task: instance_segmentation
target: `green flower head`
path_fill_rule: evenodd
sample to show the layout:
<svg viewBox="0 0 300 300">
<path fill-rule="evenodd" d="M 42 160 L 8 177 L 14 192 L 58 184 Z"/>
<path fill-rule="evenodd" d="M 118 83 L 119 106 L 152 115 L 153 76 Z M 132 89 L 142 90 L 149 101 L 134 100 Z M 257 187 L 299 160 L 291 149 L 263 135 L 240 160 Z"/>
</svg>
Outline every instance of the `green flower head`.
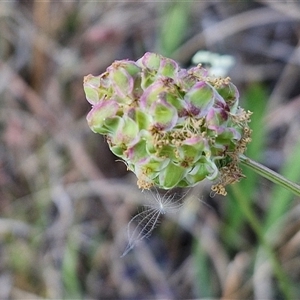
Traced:
<svg viewBox="0 0 300 300">
<path fill-rule="evenodd" d="M 239 160 L 239 155 L 244 152 L 249 141 L 251 132 L 248 125 L 251 113 L 244 110 L 238 106 L 239 94 L 237 88 L 232 84 L 229 78 L 217 78 L 208 76 L 207 71 L 199 65 L 188 70 L 180 68 L 175 61 L 157 54 L 148 52 L 136 62 L 128 60 L 115 61 L 104 73 L 98 76 L 87 75 L 84 79 L 84 89 L 87 99 L 93 106 L 87 117 L 88 124 L 94 132 L 105 136 L 112 152 L 125 161 L 129 169 L 137 175 L 139 188 L 149 188 L 154 185 L 164 189 L 170 189 L 174 187 L 190 187 L 205 179 L 213 180 L 212 190 L 220 194 L 226 195 L 225 186 L 240 180 L 244 176 L 238 166 Z"/>
</svg>

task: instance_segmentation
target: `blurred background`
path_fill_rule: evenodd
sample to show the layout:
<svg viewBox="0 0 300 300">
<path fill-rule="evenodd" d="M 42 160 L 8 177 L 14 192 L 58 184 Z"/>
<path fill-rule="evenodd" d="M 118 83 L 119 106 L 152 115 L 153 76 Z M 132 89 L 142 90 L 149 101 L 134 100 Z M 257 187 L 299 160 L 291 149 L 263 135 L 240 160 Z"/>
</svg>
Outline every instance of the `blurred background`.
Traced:
<svg viewBox="0 0 300 300">
<path fill-rule="evenodd" d="M 126 226 L 137 211 L 145 195 L 137 188 L 135 176 L 127 171 L 125 165 L 111 154 L 103 137 L 90 132 L 85 119 L 90 107 L 85 98 L 82 86 L 83 77 L 88 74 L 99 75 L 115 60 L 127 58 L 136 60 L 149 50 L 176 59 L 182 67 L 190 67 L 197 51 L 206 50 L 223 56 L 230 55 L 235 62 L 227 72 L 240 91 L 242 106 L 254 112 L 252 120 L 253 140 L 246 155 L 261 162 L 296 182 L 300 182 L 300 47 L 300 5 L 298 1 L 92 1 L 0 1 L 0 290 L 0 299 L 276 299 L 300 298 L 300 199 L 245 169 L 247 178 L 229 188 L 227 196 L 210 197 L 210 183 L 202 182 L 188 193 L 189 202 L 174 214 L 165 216 L 149 238 L 142 242 L 124 257 L 119 258 L 127 244 Z"/>
</svg>

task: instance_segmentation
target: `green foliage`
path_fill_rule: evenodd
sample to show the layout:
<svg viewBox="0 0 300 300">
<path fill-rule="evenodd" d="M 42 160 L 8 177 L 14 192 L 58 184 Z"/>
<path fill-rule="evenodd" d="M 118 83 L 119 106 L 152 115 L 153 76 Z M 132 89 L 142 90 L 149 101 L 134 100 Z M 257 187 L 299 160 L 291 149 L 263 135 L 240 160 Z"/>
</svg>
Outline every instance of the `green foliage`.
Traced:
<svg viewBox="0 0 300 300">
<path fill-rule="evenodd" d="M 202 299 L 207 298 L 216 297 L 216 292 L 214 288 L 214 281 L 212 277 L 211 266 L 207 253 L 201 244 L 201 239 L 195 239 L 193 247 L 193 261 L 195 268 L 195 273 L 194 286 L 198 297 Z"/>
<path fill-rule="evenodd" d="M 295 197 L 290 191 L 283 188 L 277 185 L 275 185 L 272 190 L 269 197 L 269 205 L 267 213 L 265 220 L 265 230 L 268 230 L 270 226 L 276 224 L 285 214 L 290 208 L 293 201 Z M 300 178 L 300 168 L 298 162 L 300 162 L 300 140 L 294 145 L 292 153 L 288 157 L 281 169 L 280 172 L 283 176 L 295 182 L 299 182 Z"/>
<path fill-rule="evenodd" d="M 250 169 L 244 169 L 246 179 L 231 187 L 227 207 L 227 211 L 226 226 L 224 230 L 224 241 L 231 246 L 239 248 L 236 237 L 243 234 L 241 231 L 242 224 L 248 223 L 256 236 L 256 242 L 258 253 L 262 252 L 266 254 L 266 259 L 269 260 L 277 279 L 280 290 L 287 299 L 292 299 L 295 294 L 295 286 L 282 267 L 276 256 L 275 252 L 270 243 L 272 236 L 266 233 L 270 226 L 275 224 L 287 211 L 294 197 L 291 191 L 284 189 L 276 184 L 270 194 L 270 199 L 268 208 L 261 221 L 258 217 L 257 213 L 253 205 L 255 201 L 259 201 L 259 187 L 261 177 Z M 267 131 L 264 125 L 264 120 L 266 113 L 267 96 L 265 90 L 262 85 L 255 85 L 250 87 L 247 92 L 245 98 L 245 107 L 254 111 L 250 127 L 253 129 L 252 140 L 247 149 L 247 156 L 257 161 L 261 160 L 265 149 L 265 144 Z M 300 160 L 299 141 L 295 147 L 293 153 L 284 165 L 280 173 L 285 177 L 295 181 L 299 180 L 300 176 L 299 168 L 295 162 Z M 276 234 L 276 230 L 272 230 L 272 234 Z M 254 259 L 259 259 L 259 254 Z"/>
<path fill-rule="evenodd" d="M 185 36 L 188 29 L 189 24 L 189 20 L 190 2 L 181 1 L 179 2 L 175 2 L 171 3 L 163 10 L 163 14 L 162 23 L 160 34 L 159 45 L 160 52 L 164 55 L 169 56 L 180 46 Z"/>
<path fill-rule="evenodd" d="M 245 109 L 249 110 L 253 112 L 251 119 L 251 123 L 249 125 L 252 130 L 251 136 L 252 140 L 247 147 L 246 155 L 259 162 L 263 158 L 263 154 L 265 150 L 266 132 L 265 120 L 267 101 L 268 97 L 264 86 L 260 84 L 252 84 L 248 89 L 245 94 L 245 104 L 244 102 Z M 258 175 L 252 171 L 244 167 L 244 173 L 246 176 L 247 180 L 243 180 L 241 184 L 246 194 L 252 196 L 253 198 L 254 194 L 255 188 L 259 179 Z"/>
<path fill-rule="evenodd" d="M 79 260 L 78 251 L 77 247 L 75 242 L 70 239 L 66 245 L 62 266 L 62 279 L 64 284 L 65 298 L 81 299 L 81 291 L 80 282 L 78 276 L 78 272 L 77 268 Z"/>
<path fill-rule="evenodd" d="M 247 147 L 247 155 L 252 158 L 259 161 L 261 159 L 265 149 L 266 130 L 264 124 L 265 111 L 267 103 L 267 95 L 264 86 L 257 84 L 253 84 L 246 90 L 243 102 L 243 104 L 247 110 L 251 110 L 253 114 L 251 117 L 251 122 L 249 125 L 253 131 L 251 136 L 252 140 Z M 229 196 L 226 205 L 226 225 L 224 228 L 224 241 L 232 246 L 237 246 L 241 242 L 241 238 L 236 238 L 241 234 L 240 230 L 245 221 L 245 215 L 236 204 L 235 194 L 229 188 Z M 252 204 L 257 194 L 259 179 L 261 178 L 255 173 L 247 168 L 243 168 L 243 173 L 245 174 L 246 178 L 237 183 L 239 190 L 243 190 L 244 200 Z"/>
</svg>

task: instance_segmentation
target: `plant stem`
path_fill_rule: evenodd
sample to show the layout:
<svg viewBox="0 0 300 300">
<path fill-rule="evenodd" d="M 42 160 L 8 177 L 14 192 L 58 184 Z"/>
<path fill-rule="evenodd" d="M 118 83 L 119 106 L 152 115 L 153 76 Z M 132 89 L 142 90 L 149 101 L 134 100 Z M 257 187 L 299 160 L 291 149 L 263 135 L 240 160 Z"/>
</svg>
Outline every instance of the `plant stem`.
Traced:
<svg viewBox="0 0 300 300">
<path fill-rule="evenodd" d="M 249 158 L 244 155 L 239 156 L 241 164 L 243 164 L 262 176 L 276 184 L 277 184 L 290 191 L 294 194 L 298 196 L 300 196 L 300 186 L 297 184 L 289 180 L 265 166 Z"/>
</svg>

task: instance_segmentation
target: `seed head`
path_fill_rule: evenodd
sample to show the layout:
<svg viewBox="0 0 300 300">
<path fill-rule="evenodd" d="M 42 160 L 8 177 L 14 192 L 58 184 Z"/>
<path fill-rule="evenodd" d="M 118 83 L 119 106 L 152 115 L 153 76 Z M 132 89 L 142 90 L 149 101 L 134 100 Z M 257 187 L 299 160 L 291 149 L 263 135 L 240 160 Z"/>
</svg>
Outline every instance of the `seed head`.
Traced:
<svg viewBox="0 0 300 300">
<path fill-rule="evenodd" d="M 238 106 L 239 94 L 237 88 L 231 83 L 230 78 L 210 77 L 205 69 L 199 65 L 188 70 L 180 68 L 175 61 L 157 54 L 148 52 L 136 62 L 128 60 L 115 61 L 104 73 L 98 76 L 87 75 L 84 79 L 84 88 L 87 100 L 91 103 L 92 108 L 87 117 L 88 124 L 93 131 L 106 136 L 111 151 L 126 162 L 128 169 L 134 172 L 138 179 L 138 186 L 143 189 L 148 189 L 152 186 L 157 186 L 164 189 L 170 189 L 174 187 L 191 187 L 204 179 L 208 179 L 217 183 L 211 188 L 217 193 L 225 195 L 225 185 L 233 183 L 241 179 L 243 175 L 238 165 L 240 155 L 245 151 L 250 139 L 251 131 L 248 125 L 251 113 L 244 110 Z"/>
</svg>

